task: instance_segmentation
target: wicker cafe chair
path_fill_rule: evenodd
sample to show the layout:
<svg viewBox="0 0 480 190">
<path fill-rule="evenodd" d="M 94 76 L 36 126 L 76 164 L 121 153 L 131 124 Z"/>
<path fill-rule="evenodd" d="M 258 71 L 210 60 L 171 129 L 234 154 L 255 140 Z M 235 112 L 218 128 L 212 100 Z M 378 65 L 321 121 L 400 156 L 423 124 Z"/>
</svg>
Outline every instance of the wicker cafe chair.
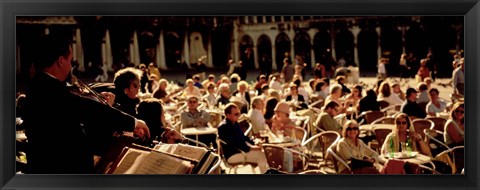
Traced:
<svg viewBox="0 0 480 190">
<path fill-rule="evenodd" d="M 424 129 L 424 133 L 426 137 L 426 141 L 429 146 L 432 153 L 433 158 L 434 157 L 440 153 L 446 150 L 449 150 L 450 148 L 449 146 L 444 143 L 443 134 L 443 133 L 444 132 L 433 129 Z"/>
<path fill-rule="evenodd" d="M 297 174 L 301 174 L 314 175 L 319 175 L 328 174 L 328 173 L 322 170 L 305 170 L 307 171 L 303 171 Z"/>
<path fill-rule="evenodd" d="M 327 148 L 327 159 L 328 159 L 332 160 L 335 170 L 335 171 L 337 174 L 343 171 L 339 171 L 338 163 L 339 164 L 341 164 L 345 166 L 347 170 L 348 171 L 352 171 L 350 167 L 347 162 L 340 157 L 337 153 L 336 149 L 339 139 L 338 139 Z"/>
<path fill-rule="evenodd" d="M 207 173 L 208 174 L 219 174 L 221 173 L 219 169 L 220 169 L 220 167 L 222 160 L 221 156 L 217 154 L 213 154 L 216 155 L 214 156 L 218 158 L 214 165 L 211 167 Z"/>
<path fill-rule="evenodd" d="M 455 146 L 457 147 L 453 147 L 450 151 L 451 152 L 452 160 L 453 161 L 455 166 L 456 166 L 456 174 L 460 174 L 461 172 L 464 168 L 464 146 Z"/>
<path fill-rule="evenodd" d="M 280 146 L 269 144 L 263 144 L 262 147 L 265 153 L 267 160 L 267 162 L 270 168 L 274 168 L 280 171 L 292 173 L 298 173 L 298 172 L 306 170 L 308 166 L 307 161 L 308 159 L 307 155 L 292 149 L 287 148 Z M 289 154 L 293 155 L 292 156 L 292 165 L 293 171 L 288 171 L 288 167 L 287 163 L 290 161 L 285 158 L 285 156 Z"/>
<path fill-rule="evenodd" d="M 384 100 L 380 100 L 382 101 L 378 101 L 380 108 L 381 109 L 382 109 L 386 108 L 390 106 L 390 103 Z"/>
<path fill-rule="evenodd" d="M 378 127 L 379 126 L 373 128 L 373 130 L 375 135 L 375 139 L 378 144 L 377 143 L 377 146 L 370 145 L 374 147 L 370 147 L 375 150 L 376 148 L 377 152 L 379 152 L 385 140 L 387 135 L 392 132 L 392 128 Z"/>
<path fill-rule="evenodd" d="M 412 121 L 412 124 L 414 128 L 415 132 L 421 135 L 422 139 L 425 139 L 424 129 L 430 129 L 434 127 L 434 123 L 432 121 L 425 119 L 416 119 Z"/>
<path fill-rule="evenodd" d="M 363 112 L 357 117 L 362 117 L 363 115 L 365 119 L 360 123 L 359 124 L 359 125 L 366 124 L 370 124 L 374 121 L 380 118 L 385 117 L 385 112 L 379 111 L 365 111 L 367 112 Z"/>
<path fill-rule="evenodd" d="M 293 128 L 292 132 L 294 136 L 294 138 L 302 144 L 304 142 L 305 142 L 307 136 L 307 132 L 304 128 L 300 127 L 297 127 Z"/>
<path fill-rule="evenodd" d="M 395 118 L 387 116 L 383 116 L 385 117 L 382 117 L 376 120 L 371 123 L 372 125 L 377 124 L 396 124 L 394 123 L 395 119 Z"/>
<path fill-rule="evenodd" d="M 327 148 L 340 139 L 340 135 L 338 132 L 334 131 L 325 131 L 317 134 L 311 137 L 303 143 L 302 144 L 306 153 L 309 157 L 309 162 L 314 162 L 319 161 L 317 165 L 314 166 L 318 168 L 322 165 L 322 162 L 324 162 L 324 165 L 327 165 L 326 154 Z"/>
<path fill-rule="evenodd" d="M 439 117 L 434 117 L 430 116 L 425 119 L 432 121 L 434 123 L 434 127 L 430 129 L 436 129 L 434 130 L 442 131 L 444 130 L 444 126 L 447 120 L 447 119 Z"/>
</svg>

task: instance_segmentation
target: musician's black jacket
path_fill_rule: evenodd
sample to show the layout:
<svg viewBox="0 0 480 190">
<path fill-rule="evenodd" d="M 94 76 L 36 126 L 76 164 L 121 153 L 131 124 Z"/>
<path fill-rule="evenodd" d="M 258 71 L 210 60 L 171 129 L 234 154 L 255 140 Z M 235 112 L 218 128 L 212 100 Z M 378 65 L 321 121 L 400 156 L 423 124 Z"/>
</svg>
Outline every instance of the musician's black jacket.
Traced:
<svg viewBox="0 0 480 190">
<path fill-rule="evenodd" d="M 135 118 L 109 106 L 87 98 L 71 93 L 67 87 L 65 82 L 60 81 L 45 73 L 39 73 L 33 79 L 26 94 L 27 101 L 25 118 L 23 118 L 26 129 L 26 135 L 28 139 L 27 161 L 28 167 L 26 173 L 93 173 L 93 147 L 98 145 L 92 143 L 94 137 L 98 137 L 111 138 L 113 131 L 123 130 L 126 131 L 133 131 L 135 124 Z"/>
</svg>

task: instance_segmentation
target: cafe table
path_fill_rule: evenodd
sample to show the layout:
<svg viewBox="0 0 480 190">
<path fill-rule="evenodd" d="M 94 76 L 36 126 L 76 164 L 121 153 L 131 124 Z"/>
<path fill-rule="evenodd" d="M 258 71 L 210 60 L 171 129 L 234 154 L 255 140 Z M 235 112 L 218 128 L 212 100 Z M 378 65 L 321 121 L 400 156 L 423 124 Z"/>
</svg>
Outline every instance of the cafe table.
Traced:
<svg viewBox="0 0 480 190">
<path fill-rule="evenodd" d="M 189 128 L 183 128 L 181 129 L 181 133 L 184 135 L 195 135 L 196 139 L 194 139 L 198 142 L 198 136 L 201 135 L 212 134 L 216 134 L 217 132 L 217 128 L 209 127 L 193 127 Z M 197 144 L 198 147 L 198 143 Z"/>
</svg>

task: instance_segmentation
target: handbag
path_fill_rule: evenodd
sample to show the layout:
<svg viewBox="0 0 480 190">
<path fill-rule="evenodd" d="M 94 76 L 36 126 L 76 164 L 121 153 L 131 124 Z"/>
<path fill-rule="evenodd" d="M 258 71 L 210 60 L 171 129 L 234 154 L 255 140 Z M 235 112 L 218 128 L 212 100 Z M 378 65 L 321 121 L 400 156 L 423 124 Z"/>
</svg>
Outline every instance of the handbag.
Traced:
<svg viewBox="0 0 480 190">
<path fill-rule="evenodd" d="M 373 163 L 369 161 L 361 160 L 353 158 L 351 158 L 349 164 L 351 169 L 353 170 L 362 168 L 367 167 L 373 167 Z"/>
</svg>

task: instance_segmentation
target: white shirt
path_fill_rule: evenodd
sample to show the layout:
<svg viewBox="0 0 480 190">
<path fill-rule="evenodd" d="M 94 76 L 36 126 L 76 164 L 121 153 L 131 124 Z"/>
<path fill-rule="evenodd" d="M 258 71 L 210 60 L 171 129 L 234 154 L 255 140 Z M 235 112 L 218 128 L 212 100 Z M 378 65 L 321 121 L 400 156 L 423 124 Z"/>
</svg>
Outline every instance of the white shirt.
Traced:
<svg viewBox="0 0 480 190">
<path fill-rule="evenodd" d="M 272 89 L 274 89 L 278 91 L 282 91 L 283 90 L 280 83 L 278 81 L 274 81 L 272 80 L 269 84 L 269 88 Z"/>
<path fill-rule="evenodd" d="M 306 104 L 308 104 L 309 100 L 309 95 L 307 91 L 304 89 L 306 88 L 300 87 L 298 89 L 298 94 L 302 95 L 304 98 Z"/>
<path fill-rule="evenodd" d="M 265 130 L 266 128 L 265 129 L 266 122 L 265 124 L 265 119 L 262 112 L 260 110 L 256 109 L 250 109 L 247 115 L 252 125 L 252 131 L 254 134 L 258 134 L 260 130 Z"/>
<path fill-rule="evenodd" d="M 381 63 L 379 64 L 378 65 L 378 73 L 381 74 L 386 74 L 385 64 Z"/>
<path fill-rule="evenodd" d="M 459 67 L 455 69 L 452 76 L 452 81 L 453 81 L 452 83 L 455 90 L 458 83 L 463 83 L 463 84 L 465 83 L 464 78 L 464 72 L 461 67 Z"/>
<path fill-rule="evenodd" d="M 445 111 L 446 109 L 446 103 L 440 100 L 439 99 L 440 107 L 441 108 L 436 107 L 432 102 L 429 102 L 426 107 L 426 112 L 429 113 L 431 112 L 436 113 L 440 113 Z"/>
<path fill-rule="evenodd" d="M 383 100 L 388 102 L 390 106 L 391 105 L 402 104 L 403 102 L 397 94 L 393 93 L 391 93 L 389 97 L 383 97 L 383 95 L 381 94 L 378 95 L 377 101 L 381 101 Z"/>
</svg>

